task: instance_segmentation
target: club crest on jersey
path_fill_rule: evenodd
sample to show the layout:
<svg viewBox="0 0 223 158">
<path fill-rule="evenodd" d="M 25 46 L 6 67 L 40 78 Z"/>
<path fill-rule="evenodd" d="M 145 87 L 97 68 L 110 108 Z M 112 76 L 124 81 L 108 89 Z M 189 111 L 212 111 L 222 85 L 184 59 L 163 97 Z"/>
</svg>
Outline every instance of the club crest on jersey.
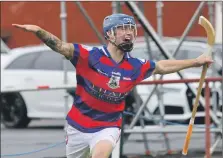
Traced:
<svg viewBox="0 0 223 158">
<path fill-rule="evenodd" d="M 118 72 L 119 73 L 113 72 L 112 71 L 112 75 L 108 83 L 107 84 L 111 89 L 115 89 L 121 87 L 119 86 L 120 80 L 120 76 L 122 75 Z"/>
</svg>

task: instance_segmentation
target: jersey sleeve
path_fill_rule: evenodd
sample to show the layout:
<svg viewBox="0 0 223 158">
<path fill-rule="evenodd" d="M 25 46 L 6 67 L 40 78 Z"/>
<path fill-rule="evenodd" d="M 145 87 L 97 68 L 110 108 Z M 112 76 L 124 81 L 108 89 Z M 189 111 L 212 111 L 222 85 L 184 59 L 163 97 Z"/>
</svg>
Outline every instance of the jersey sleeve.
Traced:
<svg viewBox="0 0 223 158">
<path fill-rule="evenodd" d="M 87 59 L 89 55 L 89 51 L 92 50 L 92 47 L 87 46 L 85 45 L 74 43 L 73 42 L 74 48 L 73 57 L 70 59 L 71 63 L 76 67 L 78 61 L 82 60 L 83 61 Z"/>
<path fill-rule="evenodd" d="M 150 60 L 141 60 L 142 65 L 141 66 L 141 70 L 140 81 L 141 81 L 151 76 L 154 70 L 155 70 L 156 64 L 154 61 Z"/>
</svg>

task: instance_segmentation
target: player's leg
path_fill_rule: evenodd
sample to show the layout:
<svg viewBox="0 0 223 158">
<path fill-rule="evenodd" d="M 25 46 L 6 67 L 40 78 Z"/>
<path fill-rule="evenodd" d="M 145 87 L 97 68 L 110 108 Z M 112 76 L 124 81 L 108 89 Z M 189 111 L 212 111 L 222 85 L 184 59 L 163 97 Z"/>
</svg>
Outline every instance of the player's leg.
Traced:
<svg viewBox="0 0 223 158">
<path fill-rule="evenodd" d="M 90 150 L 88 146 L 88 148 L 84 148 L 80 149 L 77 151 L 77 150 L 70 147 L 66 147 L 66 157 L 69 158 L 90 158 Z"/>
<path fill-rule="evenodd" d="M 67 158 L 88 158 L 90 155 L 90 149 L 88 143 L 91 137 L 90 138 L 87 134 L 83 133 L 68 125 L 66 135 L 66 154 Z"/>
<path fill-rule="evenodd" d="M 111 156 L 112 151 L 115 147 L 115 146 L 118 141 L 120 136 L 120 132 L 121 132 L 119 128 L 107 128 L 99 132 L 95 133 L 94 137 L 93 138 L 90 143 L 91 154 L 92 158 L 109 158 L 110 154 Z"/>
<path fill-rule="evenodd" d="M 92 150 L 92 158 L 109 158 L 109 157 L 111 154 L 113 149 L 113 145 L 112 145 L 111 141 L 107 140 L 102 140 L 100 141 L 96 144 Z"/>
</svg>

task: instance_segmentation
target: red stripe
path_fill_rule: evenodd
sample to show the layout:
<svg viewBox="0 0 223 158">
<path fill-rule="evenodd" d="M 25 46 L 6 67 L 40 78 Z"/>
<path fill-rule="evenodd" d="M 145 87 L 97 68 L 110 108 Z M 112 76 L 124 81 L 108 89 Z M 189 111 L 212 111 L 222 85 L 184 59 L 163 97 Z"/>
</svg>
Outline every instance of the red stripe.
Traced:
<svg viewBox="0 0 223 158">
<path fill-rule="evenodd" d="M 76 94 L 80 96 L 81 96 L 81 100 L 84 102 L 90 107 L 96 110 L 103 112 L 110 112 L 108 113 L 123 111 L 125 106 L 125 102 L 124 101 L 120 104 L 113 104 L 107 103 L 103 101 L 99 101 L 101 100 L 95 98 L 86 92 L 82 86 L 78 85 L 77 86 Z"/>
<path fill-rule="evenodd" d="M 119 120 L 115 122 L 111 122 L 97 121 L 93 120 L 90 118 L 84 115 L 77 109 L 73 106 L 72 107 L 68 114 L 69 117 L 78 124 L 86 128 L 90 128 L 101 127 L 117 126 L 120 127 L 122 122 L 122 119 L 119 119 Z"/>
<path fill-rule="evenodd" d="M 80 51 L 80 55 L 82 59 L 84 59 L 88 57 L 89 55 L 89 51 L 83 48 L 81 44 L 78 44 Z"/>
<path fill-rule="evenodd" d="M 142 73 L 144 74 L 149 70 L 151 66 L 149 61 L 146 62 L 146 63 L 142 65 Z"/>
<path fill-rule="evenodd" d="M 76 69 L 77 67 L 77 72 L 76 70 L 77 75 L 79 75 L 90 81 L 91 81 L 91 83 L 106 90 L 123 93 L 130 91 L 133 87 L 134 85 L 132 81 L 127 81 L 121 80 L 119 81 L 119 85 L 120 87 L 116 89 L 112 89 L 106 84 L 109 82 L 109 78 L 96 72 L 90 68 L 85 64 L 78 63 Z"/>
<path fill-rule="evenodd" d="M 107 57 L 103 56 L 100 58 L 100 62 L 106 65 L 110 66 L 114 66 L 114 63 Z"/>
<path fill-rule="evenodd" d="M 141 70 L 141 71 L 143 75 L 142 74 L 139 78 L 139 82 L 144 79 L 145 73 L 149 70 L 151 66 L 149 61 L 146 62 L 146 63 L 142 65 Z"/>
<path fill-rule="evenodd" d="M 118 67 L 126 70 L 133 70 L 134 69 L 132 65 L 128 62 L 125 60 L 124 59 L 123 63 Z"/>
<path fill-rule="evenodd" d="M 76 73 L 80 75 L 93 83 L 93 84 L 106 90 L 112 90 L 113 92 L 117 92 L 124 93 L 129 91 L 133 88 L 134 84 L 132 81 L 122 80 L 121 80 L 119 84 L 120 84 L 120 88 L 115 89 L 111 89 L 107 84 L 109 80 L 109 78 L 96 72 L 90 68 L 89 68 L 88 64 L 88 60 L 87 58 L 89 55 L 89 51 L 85 49 L 79 44 L 80 54 L 82 60 L 79 60 L 76 66 Z M 95 77 L 92 77 L 93 76 Z"/>
</svg>

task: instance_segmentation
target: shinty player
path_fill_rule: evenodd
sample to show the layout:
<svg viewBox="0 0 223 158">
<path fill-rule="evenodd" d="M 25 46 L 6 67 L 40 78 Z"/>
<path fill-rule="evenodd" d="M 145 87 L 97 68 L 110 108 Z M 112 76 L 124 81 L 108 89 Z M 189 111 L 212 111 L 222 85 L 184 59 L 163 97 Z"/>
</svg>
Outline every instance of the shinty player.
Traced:
<svg viewBox="0 0 223 158">
<path fill-rule="evenodd" d="M 125 14 L 112 14 L 104 18 L 103 27 L 104 35 L 107 41 L 107 46 L 99 47 L 89 47 L 81 44 L 73 43 L 65 43 L 49 32 L 36 25 L 24 25 L 12 24 L 13 26 L 33 33 L 53 50 L 65 56 L 73 65 L 76 69 L 76 75 L 77 85 L 74 102 L 66 118 L 68 125 L 66 132 L 67 136 L 66 143 L 66 154 L 67 158 L 84 158 L 88 157 L 97 158 L 108 158 L 112 152 L 120 136 L 120 130 L 122 119 L 122 114 L 125 104 L 125 98 L 136 84 L 147 78 L 153 74 L 166 74 L 175 72 L 192 67 L 199 67 L 206 63 L 210 64 L 214 61 L 209 57 L 202 55 L 194 59 L 180 60 L 161 60 L 155 63 L 153 60 L 143 60 L 131 57 L 128 53 L 133 49 L 134 41 L 137 35 L 136 23 L 133 17 Z"/>
</svg>

